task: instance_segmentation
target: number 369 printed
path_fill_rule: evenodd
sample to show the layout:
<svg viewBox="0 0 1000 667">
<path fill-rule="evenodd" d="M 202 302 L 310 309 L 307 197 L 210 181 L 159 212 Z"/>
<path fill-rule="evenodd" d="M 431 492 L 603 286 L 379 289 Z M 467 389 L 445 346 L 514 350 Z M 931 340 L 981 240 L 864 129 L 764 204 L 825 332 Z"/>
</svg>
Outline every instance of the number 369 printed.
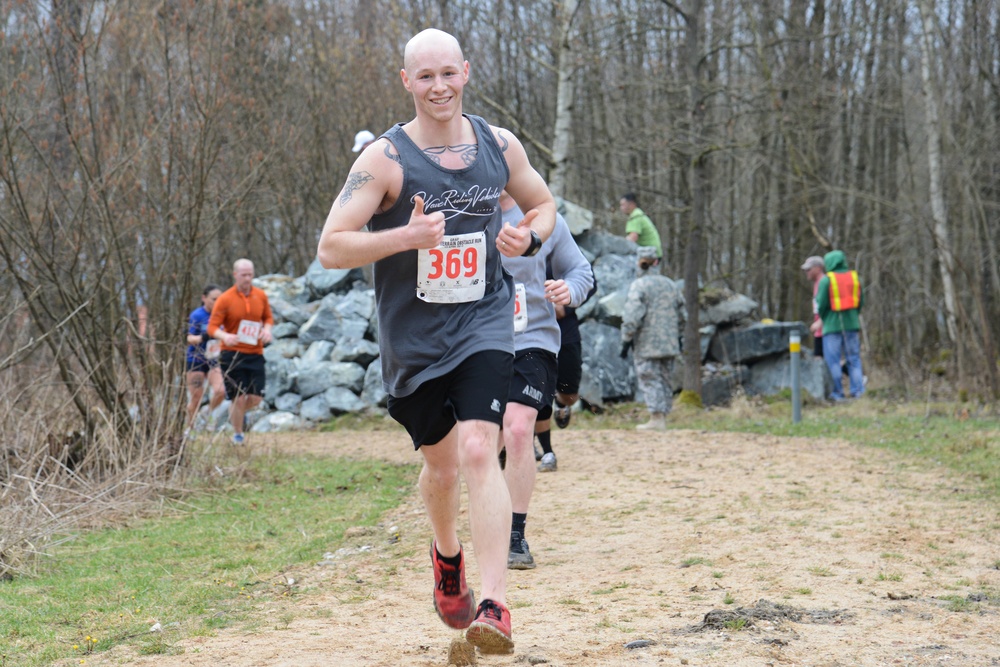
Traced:
<svg viewBox="0 0 1000 667">
<path fill-rule="evenodd" d="M 478 255 L 477 248 L 473 246 L 462 248 L 452 248 L 444 252 L 440 248 L 436 248 L 428 250 L 431 260 L 430 270 L 427 275 L 427 279 L 434 280 L 443 277 L 450 279 L 456 279 L 460 277 L 471 277 L 476 274 L 478 266 Z"/>
</svg>

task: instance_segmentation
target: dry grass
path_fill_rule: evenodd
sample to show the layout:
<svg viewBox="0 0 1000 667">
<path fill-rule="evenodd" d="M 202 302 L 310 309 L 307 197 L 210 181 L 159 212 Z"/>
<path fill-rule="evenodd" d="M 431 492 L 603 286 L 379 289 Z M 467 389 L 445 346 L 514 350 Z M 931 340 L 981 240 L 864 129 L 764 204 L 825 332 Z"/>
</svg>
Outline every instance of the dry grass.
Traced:
<svg viewBox="0 0 1000 667">
<path fill-rule="evenodd" d="M 79 428 L 79 413 L 53 371 L 27 373 L 22 369 L 6 368 L 0 377 L 0 489 L 0 579 L 31 575 L 39 558 L 54 546 L 70 539 L 78 529 L 117 522 L 141 512 L 154 499 L 179 491 L 185 484 L 190 471 L 182 445 L 178 406 L 169 399 L 158 405 L 146 406 L 136 420 L 129 419 L 123 424 L 97 410 L 96 427 L 88 438 Z"/>
</svg>

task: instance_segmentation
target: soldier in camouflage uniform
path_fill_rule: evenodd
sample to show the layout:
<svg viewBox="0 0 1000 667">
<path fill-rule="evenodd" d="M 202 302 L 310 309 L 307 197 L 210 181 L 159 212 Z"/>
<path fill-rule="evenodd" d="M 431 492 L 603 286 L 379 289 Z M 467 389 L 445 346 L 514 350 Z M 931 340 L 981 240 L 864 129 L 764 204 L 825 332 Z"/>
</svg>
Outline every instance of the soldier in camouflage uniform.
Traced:
<svg viewBox="0 0 1000 667">
<path fill-rule="evenodd" d="M 676 357 L 681 353 L 679 339 L 686 313 L 683 292 L 678 284 L 660 273 L 660 267 L 655 248 L 642 246 L 638 250 L 638 266 L 637 277 L 630 285 L 624 309 L 621 330 L 622 343 L 621 358 L 625 359 L 632 348 L 638 383 L 650 414 L 649 422 L 637 426 L 637 430 L 664 430 L 666 415 L 671 409 L 673 392 L 670 380 Z"/>
</svg>

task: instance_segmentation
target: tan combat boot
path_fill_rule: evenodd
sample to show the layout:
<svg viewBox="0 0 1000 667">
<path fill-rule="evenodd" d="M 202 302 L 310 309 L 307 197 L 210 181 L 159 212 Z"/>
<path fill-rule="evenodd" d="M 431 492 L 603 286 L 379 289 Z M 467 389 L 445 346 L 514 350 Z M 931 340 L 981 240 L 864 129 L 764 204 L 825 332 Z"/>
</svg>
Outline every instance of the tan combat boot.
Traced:
<svg viewBox="0 0 1000 667">
<path fill-rule="evenodd" d="M 651 413 L 649 421 L 643 424 L 636 426 L 636 430 L 645 431 L 662 431 L 666 430 L 665 413 Z"/>
</svg>

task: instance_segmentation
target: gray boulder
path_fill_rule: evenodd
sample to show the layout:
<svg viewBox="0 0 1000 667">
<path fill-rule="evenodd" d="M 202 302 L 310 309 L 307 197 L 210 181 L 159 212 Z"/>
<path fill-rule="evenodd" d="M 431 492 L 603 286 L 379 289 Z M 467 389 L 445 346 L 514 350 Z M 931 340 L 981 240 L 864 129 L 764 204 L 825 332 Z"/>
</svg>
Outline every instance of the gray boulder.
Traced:
<svg viewBox="0 0 1000 667">
<path fill-rule="evenodd" d="M 292 390 L 295 384 L 298 366 L 297 360 L 282 357 L 270 358 L 265 357 L 265 368 L 266 380 L 263 397 L 266 402 L 273 405 L 275 400 L 283 394 Z"/>
<path fill-rule="evenodd" d="M 628 255 L 609 254 L 598 258 L 593 265 L 593 270 L 598 286 L 597 298 L 623 289 L 627 290 L 628 287 L 636 277 L 636 255 Z"/>
<path fill-rule="evenodd" d="M 330 407 L 324 392 L 304 400 L 301 404 L 299 410 L 299 416 L 311 422 L 320 422 L 328 420 L 331 416 Z"/>
<path fill-rule="evenodd" d="M 700 336 L 701 358 L 702 362 L 706 359 L 711 342 L 717 330 L 717 326 L 713 324 L 710 324 L 705 326 L 700 327 L 699 332 Z M 683 340 L 683 331 L 681 331 L 681 336 Z"/>
<path fill-rule="evenodd" d="M 599 295 L 600 290 L 598 289 L 588 300 L 575 311 L 578 319 L 581 322 L 588 319 L 591 319 L 597 311 L 598 307 Z"/>
<path fill-rule="evenodd" d="M 579 391 L 579 395 L 580 399 L 592 405 L 602 408 L 604 407 L 603 392 L 600 382 L 585 371 L 582 375 Z"/>
<path fill-rule="evenodd" d="M 627 289 L 619 289 L 598 299 L 597 307 L 591 315 L 592 318 L 599 322 L 616 328 L 617 329 L 621 327 L 624 308 L 627 298 Z"/>
<path fill-rule="evenodd" d="M 716 361 L 732 364 L 745 363 L 789 350 L 789 333 L 796 331 L 803 337 L 807 328 L 800 322 L 775 322 L 771 323 L 756 323 L 746 327 L 728 329 L 717 332 L 709 347 L 709 356 Z"/>
<path fill-rule="evenodd" d="M 366 370 L 358 364 L 346 362 L 323 361 L 307 367 L 300 367 L 296 381 L 299 394 L 305 399 L 319 394 L 334 386 L 346 387 L 356 393 L 361 391 Z"/>
<path fill-rule="evenodd" d="M 364 410 L 366 406 L 355 394 L 345 387 L 335 386 L 328 389 L 321 394 L 316 395 L 302 402 L 299 412 L 300 416 L 312 422 L 318 422 L 325 421 L 336 415 Z"/>
<path fill-rule="evenodd" d="M 616 235 L 603 231 L 591 230 L 576 237 L 578 246 L 598 259 L 606 255 L 613 255 L 634 256 L 639 246 L 623 236 Z"/>
<path fill-rule="evenodd" d="M 750 368 L 750 375 L 747 385 L 748 394 L 774 395 L 785 389 L 791 389 L 791 361 L 790 354 L 784 353 L 758 360 Z M 811 354 L 800 355 L 800 388 L 816 399 L 823 400 L 832 390 L 829 372 L 823 360 Z"/>
<path fill-rule="evenodd" d="M 310 293 L 304 277 L 293 278 L 287 275 L 279 274 L 268 274 L 254 279 L 252 283 L 267 294 L 269 302 L 276 301 L 284 301 L 293 305 L 301 305 L 307 303 L 310 299 Z"/>
<path fill-rule="evenodd" d="M 735 293 L 725 288 L 718 289 L 714 288 L 703 291 L 700 298 L 702 302 L 699 317 L 699 325 L 714 324 L 719 325 L 734 324 L 744 321 L 755 313 L 760 306 L 757 302 L 744 295 Z"/>
<path fill-rule="evenodd" d="M 370 363 L 366 370 L 361 398 L 365 405 L 385 407 L 387 403 L 387 394 L 384 389 L 381 374 L 381 361 L 379 357 Z"/>
<path fill-rule="evenodd" d="M 218 407 L 208 413 L 206 427 L 210 431 L 216 431 L 228 424 L 231 401 L 225 398 Z"/>
<path fill-rule="evenodd" d="M 367 321 L 375 316 L 376 308 L 374 289 L 366 288 L 362 289 L 354 289 L 344 295 L 335 295 L 323 298 L 322 305 L 327 305 L 333 308 L 345 318 L 355 318 Z"/>
<path fill-rule="evenodd" d="M 277 397 L 274 402 L 274 406 L 276 410 L 294 414 L 298 414 L 303 399 L 297 393 L 287 392 Z"/>
<path fill-rule="evenodd" d="M 589 210 L 572 202 L 570 202 L 560 197 L 555 198 L 558 213 L 561 214 L 566 221 L 571 232 L 574 236 L 578 236 L 592 228 L 594 217 L 593 213 Z"/>
<path fill-rule="evenodd" d="M 330 358 L 335 361 L 343 361 L 356 363 L 364 367 L 368 367 L 375 359 L 379 357 L 379 348 L 377 344 L 369 340 L 344 337 L 338 341 L 331 353 Z"/>
<path fill-rule="evenodd" d="M 274 340 L 291 338 L 297 337 L 299 328 L 299 325 L 292 322 L 282 322 L 275 325 L 272 329 L 272 337 Z"/>
<path fill-rule="evenodd" d="M 724 406 L 729 405 L 736 390 L 744 386 L 749 380 L 751 372 L 749 368 L 741 365 L 733 366 L 728 365 L 720 367 L 709 363 L 703 370 L 702 381 L 702 402 L 704 406 Z"/>
<path fill-rule="evenodd" d="M 619 355 L 621 346 L 619 329 L 611 326 L 592 321 L 586 321 L 580 325 L 583 354 L 583 375 L 592 379 L 599 385 L 602 400 L 620 400 L 632 398 L 635 392 L 635 373 L 631 358 L 621 359 Z"/>
<path fill-rule="evenodd" d="M 335 386 L 329 389 L 323 394 L 332 414 L 337 415 L 341 414 L 361 411 L 366 408 L 366 404 L 353 392 L 344 387 Z"/>
<path fill-rule="evenodd" d="M 309 367 L 324 361 L 330 361 L 333 352 L 335 348 L 335 344 L 327 340 L 318 340 L 311 343 L 304 353 L 300 358 L 300 367 Z"/>
<path fill-rule="evenodd" d="M 369 321 L 353 314 L 344 314 L 338 304 L 331 300 L 330 302 L 325 301 L 299 330 L 299 340 L 306 345 L 319 340 L 335 342 L 344 337 L 363 339 L 369 327 Z"/>
<path fill-rule="evenodd" d="M 276 322 L 286 322 L 295 324 L 300 326 L 308 320 L 310 313 L 306 309 L 292 304 L 282 298 L 269 299 L 269 303 Z"/>
<path fill-rule="evenodd" d="M 337 291 L 347 291 L 355 280 L 363 279 L 363 273 L 358 269 L 324 269 L 318 259 L 314 259 L 308 268 L 304 278 L 309 291 L 315 300 Z"/>
<path fill-rule="evenodd" d="M 257 433 L 276 432 L 300 430 L 308 426 L 306 422 L 298 416 L 289 412 L 277 411 L 266 415 L 256 422 L 250 430 Z"/>
<path fill-rule="evenodd" d="M 263 355 L 266 361 L 281 359 L 290 359 L 299 357 L 302 353 L 302 347 L 297 338 L 281 338 L 273 341 L 265 347 Z"/>
</svg>

